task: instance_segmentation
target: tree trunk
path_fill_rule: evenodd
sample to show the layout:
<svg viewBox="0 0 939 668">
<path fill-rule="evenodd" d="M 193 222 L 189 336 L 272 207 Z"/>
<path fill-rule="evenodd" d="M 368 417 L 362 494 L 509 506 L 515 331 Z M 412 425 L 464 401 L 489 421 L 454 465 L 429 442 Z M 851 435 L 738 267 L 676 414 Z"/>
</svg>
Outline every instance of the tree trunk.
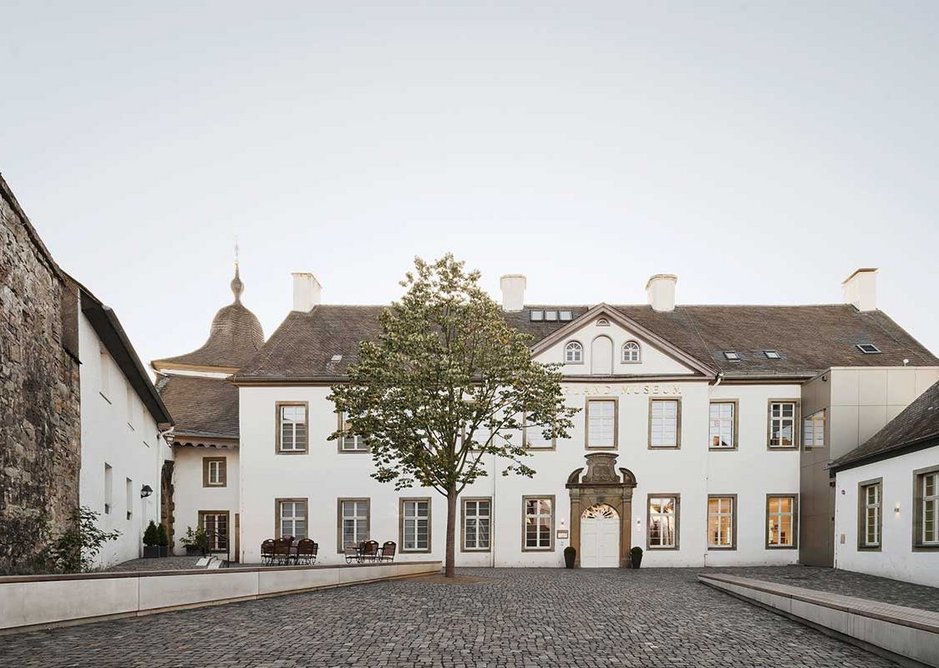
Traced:
<svg viewBox="0 0 939 668">
<path fill-rule="evenodd" d="M 450 489 L 447 495 L 448 508 L 447 519 L 446 553 L 445 558 L 445 577 L 455 577 L 455 534 L 457 518 L 457 500 L 458 494 L 455 489 Z"/>
</svg>

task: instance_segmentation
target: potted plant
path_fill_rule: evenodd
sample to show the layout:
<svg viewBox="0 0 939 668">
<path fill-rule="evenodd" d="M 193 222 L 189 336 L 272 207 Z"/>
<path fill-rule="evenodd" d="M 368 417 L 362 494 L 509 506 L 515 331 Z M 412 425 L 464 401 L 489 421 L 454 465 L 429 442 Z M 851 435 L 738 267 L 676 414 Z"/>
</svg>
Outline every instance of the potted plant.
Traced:
<svg viewBox="0 0 939 668">
<path fill-rule="evenodd" d="M 160 549 L 160 556 L 164 557 L 168 556 L 168 552 L 169 540 L 165 525 L 161 523 L 157 528 L 158 545 Z"/>
<path fill-rule="evenodd" d="M 194 530 L 190 527 L 187 527 L 187 531 L 180 541 L 185 548 L 187 555 L 200 555 L 205 556 L 209 550 L 209 539 L 204 529 L 201 526 Z"/>
<path fill-rule="evenodd" d="M 630 549 L 631 567 L 635 569 L 640 568 L 643 552 L 642 547 L 636 546 Z"/>
<path fill-rule="evenodd" d="M 156 558 L 160 556 L 159 535 L 158 529 L 155 523 L 151 520 L 144 533 L 143 538 L 144 547 L 143 554 L 143 558 Z"/>
<path fill-rule="evenodd" d="M 572 546 L 568 546 L 564 548 L 564 555 L 565 565 L 568 570 L 574 568 L 575 561 L 576 557 L 576 549 Z"/>
</svg>

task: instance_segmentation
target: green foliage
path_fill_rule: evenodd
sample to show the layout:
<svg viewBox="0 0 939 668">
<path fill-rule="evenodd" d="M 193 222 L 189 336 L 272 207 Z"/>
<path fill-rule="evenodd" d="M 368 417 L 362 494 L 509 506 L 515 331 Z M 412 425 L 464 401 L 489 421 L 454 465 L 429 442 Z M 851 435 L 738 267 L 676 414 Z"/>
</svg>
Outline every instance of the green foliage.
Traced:
<svg viewBox="0 0 939 668">
<path fill-rule="evenodd" d="M 159 545 L 158 529 L 154 521 L 151 520 L 143 536 L 143 544 L 148 547 L 151 547 Z"/>
<path fill-rule="evenodd" d="M 71 526 L 54 540 L 50 548 L 50 559 L 55 570 L 68 573 L 92 570 L 94 566 L 94 558 L 99 554 L 105 543 L 115 540 L 122 534 L 118 530 L 104 531 L 98 527 L 97 522 L 99 514 L 87 507 L 83 506 L 74 512 Z"/>
<path fill-rule="evenodd" d="M 633 546 L 630 551 L 631 555 L 636 555 L 640 556 L 644 553 L 643 552 L 642 548 L 638 546 Z"/>
<path fill-rule="evenodd" d="M 531 338 L 508 325 L 499 306 L 479 287 L 479 272 L 464 272 L 464 265 L 449 254 L 432 264 L 416 258 L 414 270 L 401 282 L 407 293 L 380 315 L 381 333 L 377 341 L 361 343 L 358 361 L 349 368 L 349 383 L 333 386 L 330 397 L 352 425 L 356 434 L 366 437 L 377 469 L 372 476 L 381 482 L 394 482 L 397 490 L 419 485 L 434 488 L 443 494 L 459 493 L 465 486 L 487 473 L 481 463 L 487 455 L 497 455 L 504 464 L 503 476 L 513 473 L 529 477 L 535 472 L 522 461 L 529 454 L 517 436 L 524 418 L 529 428 L 541 429 L 546 438 L 566 438 L 577 409 L 565 407 L 560 385 L 559 365 L 544 365 L 530 359 Z"/>
<path fill-rule="evenodd" d="M 565 547 L 564 550 L 564 554 L 565 556 L 572 555 L 576 555 L 576 549 L 572 546 L 568 545 L 570 546 Z"/>
<path fill-rule="evenodd" d="M 184 547 L 195 549 L 204 555 L 208 554 L 210 546 L 209 538 L 203 527 L 200 526 L 195 529 L 188 527 L 185 535 L 179 540 Z"/>
<path fill-rule="evenodd" d="M 164 547 L 168 547 L 169 541 L 168 534 L 165 525 L 161 523 L 157 529 L 157 545 Z"/>
</svg>

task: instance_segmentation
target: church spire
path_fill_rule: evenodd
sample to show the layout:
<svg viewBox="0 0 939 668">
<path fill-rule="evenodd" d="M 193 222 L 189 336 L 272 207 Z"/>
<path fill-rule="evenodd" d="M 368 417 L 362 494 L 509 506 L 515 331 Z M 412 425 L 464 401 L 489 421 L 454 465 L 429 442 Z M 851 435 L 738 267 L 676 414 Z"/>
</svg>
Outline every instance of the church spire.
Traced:
<svg viewBox="0 0 939 668">
<path fill-rule="evenodd" d="M 235 298 L 235 303 L 240 303 L 242 294 L 244 289 L 244 285 L 240 278 L 239 267 L 239 247 L 236 236 L 235 247 L 235 275 L 230 285 Z"/>
</svg>

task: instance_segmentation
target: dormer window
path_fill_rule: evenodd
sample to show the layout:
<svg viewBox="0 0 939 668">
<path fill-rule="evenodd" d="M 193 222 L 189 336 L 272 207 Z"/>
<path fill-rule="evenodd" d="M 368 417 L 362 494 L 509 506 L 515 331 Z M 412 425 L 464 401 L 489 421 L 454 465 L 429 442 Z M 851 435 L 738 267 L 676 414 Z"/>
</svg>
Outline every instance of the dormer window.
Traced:
<svg viewBox="0 0 939 668">
<path fill-rule="evenodd" d="M 544 321 L 544 310 L 530 310 L 530 321 L 534 322 Z"/>
<path fill-rule="evenodd" d="M 864 343 L 862 344 L 857 344 L 856 346 L 862 353 L 867 354 L 880 354 L 881 350 L 873 344 L 869 343 Z"/>
<path fill-rule="evenodd" d="M 638 363 L 641 361 L 640 352 L 640 345 L 635 341 L 628 341 L 623 345 L 622 352 L 622 359 L 623 363 Z"/>
<path fill-rule="evenodd" d="M 778 351 L 774 350 L 764 350 L 763 352 L 766 358 L 773 360 L 778 360 L 782 358 Z"/>
<path fill-rule="evenodd" d="M 558 321 L 558 312 L 555 310 L 544 310 L 544 317 L 545 321 Z"/>
<path fill-rule="evenodd" d="M 596 326 L 599 327 L 609 327 L 610 323 L 608 319 L 606 318 L 599 318 L 596 322 Z"/>
<path fill-rule="evenodd" d="M 740 355 L 735 351 L 724 351 L 723 354 L 726 360 L 733 361 L 740 361 L 741 359 Z"/>
<path fill-rule="evenodd" d="M 576 341 L 570 341 L 565 346 L 565 363 L 570 364 L 579 364 L 583 363 L 583 348 L 582 344 Z"/>
<path fill-rule="evenodd" d="M 561 310 L 558 312 L 560 321 L 570 321 L 573 319 L 573 315 L 572 311 L 568 310 Z"/>
</svg>

